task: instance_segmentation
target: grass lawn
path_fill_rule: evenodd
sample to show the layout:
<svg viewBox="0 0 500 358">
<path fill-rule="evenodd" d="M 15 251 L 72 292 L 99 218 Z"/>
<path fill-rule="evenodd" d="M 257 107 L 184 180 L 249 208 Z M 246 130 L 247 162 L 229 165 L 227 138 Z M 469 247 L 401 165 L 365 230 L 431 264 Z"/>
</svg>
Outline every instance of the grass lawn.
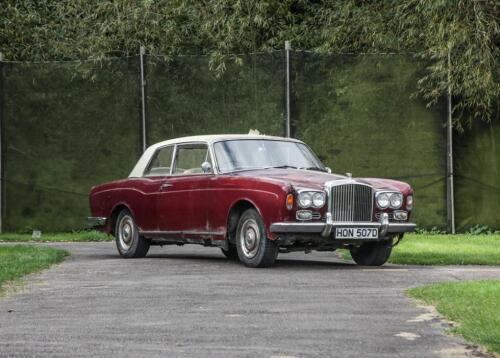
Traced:
<svg viewBox="0 0 500 358">
<path fill-rule="evenodd" d="M 6 233 L 0 234 L 0 241 L 9 242 L 25 242 L 29 241 L 38 242 L 84 242 L 107 241 L 113 240 L 113 237 L 101 232 L 97 231 L 78 231 L 80 232 L 62 233 L 42 233 L 41 238 L 37 239 L 32 238 L 32 234 Z"/>
<path fill-rule="evenodd" d="M 469 235 L 465 234 L 451 235 L 438 235 L 410 234 L 405 236 L 402 242 L 394 248 L 390 258 L 390 262 L 401 264 L 440 265 L 500 265 L 500 235 Z"/>
<path fill-rule="evenodd" d="M 500 235 L 496 234 L 488 235 L 470 235 L 466 234 L 448 235 L 406 234 L 402 242 L 393 249 L 389 262 L 399 264 L 432 265 L 500 265 Z M 343 256 L 346 259 L 351 259 L 350 255 L 348 251 L 344 251 Z"/>
<path fill-rule="evenodd" d="M 457 323 L 457 327 L 452 329 L 452 332 L 460 334 L 467 340 L 486 347 L 490 351 L 500 353 L 500 280 L 489 280 L 485 281 L 474 281 L 455 283 L 443 283 L 412 289 L 407 291 L 410 296 L 422 300 L 428 304 L 434 305 L 441 314 L 447 318 Z"/>
<path fill-rule="evenodd" d="M 53 264 L 60 262 L 69 254 L 66 251 L 58 249 L 52 248 L 28 246 L 29 245 L 0 245 L 0 294 L 2 289 L 2 285 L 7 281 L 15 280 L 27 274 L 47 268 Z"/>
</svg>

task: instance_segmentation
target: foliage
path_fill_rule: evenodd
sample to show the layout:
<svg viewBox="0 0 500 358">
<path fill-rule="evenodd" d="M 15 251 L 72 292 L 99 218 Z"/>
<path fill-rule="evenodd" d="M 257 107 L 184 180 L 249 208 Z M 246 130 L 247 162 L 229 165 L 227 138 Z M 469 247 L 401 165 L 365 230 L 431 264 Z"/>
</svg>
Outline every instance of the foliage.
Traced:
<svg viewBox="0 0 500 358">
<path fill-rule="evenodd" d="M 413 297 L 424 301 L 428 304 L 435 305 L 439 313 L 458 324 L 452 328 L 452 332 L 460 334 L 466 339 L 474 343 L 482 345 L 492 352 L 500 353 L 500 342 L 499 338 L 500 326 L 500 280 L 486 280 L 484 281 L 474 281 L 454 283 L 440 283 L 408 290 L 408 294 Z"/>
<path fill-rule="evenodd" d="M 101 232 L 91 230 L 89 231 L 83 231 L 52 233 L 42 233 L 41 238 L 33 238 L 32 234 L 28 233 L 4 233 L 0 234 L 0 242 L 97 242 L 113 240 L 113 237 Z"/>
<path fill-rule="evenodd" d="M 21 245 L 10 246 L 2 245 L 0 248 L 0 289 L 5 282 L 17 279 L 24 275 L 45 269 L 56 263 L 61 262 L 68 254 L 66 251 L 54 248 L 40 247 Z"/>
<path fill-rule="evenodd" d="M 98 59 L 109 56 L 128 56 L 136 54 L 140 45 L 145 45 L 149 53 L 159 54 L 169 57 L 179 54 L 205 53 L 211 56 L 211 67 L 218 72 L 223 72 L 229 60 L 241 61 L 233 54 L 282 49 L 284 40 L 292 40 L 296 48 L 333 52 L 413 52 L 430 62 L 426 72 L 419 80 L 419 93 L 432 104 L 446 94 L 450 84 L 454 98 L 455 123 L 459 129 L 476 117 L 489 122 L 497 110 L 499 93 L 499 46 L 498 2 L 491 0 L 403 0 L 376 1 L 360 0 L 331 1 L 321 0 L 276 0 L 236 1 L 228 0 L 194 1 L 175 0 L 167 1 L 106 1 L 66 0 L 62 1 L 4 0 L 0 12 L 0 49 L 9 60 L 69 60 L 85 58 Z M 448 82 L 448 53 L 451 53 L 451 76 Z"/>
<path fill-rule="evenodd" d="M 481 225 L 477 224 L 477 225 L 472 226 L 466 233 L 470 235 L 495 235 L 500 234 L 500 231 L 495 231 L 486 225 Z"/>
<path fill-rule="evenodd" d="M 435 226 L 430 229 L 423 228 L 417 227 L 415 231 L 416 234 L 427 235 L 445 235 L 446 233 L 446 231 L 441 230 Z"/>
</svg>

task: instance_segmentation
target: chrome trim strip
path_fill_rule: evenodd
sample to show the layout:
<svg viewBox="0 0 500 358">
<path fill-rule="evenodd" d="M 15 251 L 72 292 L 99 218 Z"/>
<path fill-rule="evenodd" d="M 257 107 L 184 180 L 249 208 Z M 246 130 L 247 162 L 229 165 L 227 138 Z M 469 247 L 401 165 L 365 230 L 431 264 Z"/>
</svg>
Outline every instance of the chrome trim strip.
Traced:
<svg viewBox="0 0 500 358">
<path fill-rule="evenodd" d="M 389 223 L 387 232 L 390 233 L 397 233 L 410 232 L 414 231 L 416 227 L 416 223 Z"/>
<path fill-rule="evenodd" d="M 381 229 L 380 236 L 382 237 L 389 233 L 398 233 L 414 231 L 416 224 L 412 223 L 389 223 L 385 224 L 378 222 L 330 222 L 327 217 L 327 223 L 296 222 L 281 222 L 270 224 L 270 231 L 274 233 L 293 233 L 297 234 L 304 233 L 315 233 L 320 234 L 324 237 L 330 236 L 332 228 L 340 227 L 369 228 L 377 227 Z M 387 225 L 386 233 L 382 236 L 382 226 L 384 226 Z"/>
<path fill-rule="evenodd" d="M 87 226 L 94 227 L 103 226 L 106 224 L 107 220 L 107 218 L 105 217 L 88 217 L 87 216 L 86 221 Z"/>
<path fill-rule="evenodd" d="M 159 231 L 153 230 L 151 231 L 140 231 L 138 232 L 142 235 L 152 235 L 156 236 L 167 235 L 194 235 L 215 236 L 222 236 L 226 233 L 222 232 L 201 231 L 188 231 L 190 230 L 184 231 Z"/>
</svg>

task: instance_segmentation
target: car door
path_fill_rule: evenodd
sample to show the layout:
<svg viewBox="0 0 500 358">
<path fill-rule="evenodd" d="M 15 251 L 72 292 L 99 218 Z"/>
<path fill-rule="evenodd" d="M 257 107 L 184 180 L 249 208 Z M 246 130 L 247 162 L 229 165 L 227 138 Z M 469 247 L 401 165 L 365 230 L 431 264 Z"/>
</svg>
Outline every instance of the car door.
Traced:
<svg viewBox="0 0 500 358">
<path fill-rule="evenodd" d="M 162 199 L 165 190 L 168 186 L 168 182 L 171 175 L 171 167 L 175 145 L 167 145 L 156 150 L 146 168 L 142 177 L 131 179 L 135 182 L 133 186 L 137 191 L 140 199 L 135 202 L 136 221 L 141 231 L 155 232 L 160 230 L 160 224 L 161 220 L 169 221 L 170 217 L 161 217 L 161 212 L 159 209 L 159 203 Z M 168 226 L 169 222 L 164 222 L 163 225 Z"/>
<path fill-rule="evenodd" d="M 183 144 L 177 144 L 175 150 L 172 174 L 164 184 L 165 188 L 159 196 L 158 207 L 160 231 L 175 233 L 196 237 L 209 235 L 210 230 L 207 219 L 208 215 L 209 201 L 208 182 L 213 175 L 210 155 L 207 143 L 187 143 Z M 206 172 L 202 168 L 202 163 L 210 163 L 210 171 L 205 168 Z"/>
</svg>

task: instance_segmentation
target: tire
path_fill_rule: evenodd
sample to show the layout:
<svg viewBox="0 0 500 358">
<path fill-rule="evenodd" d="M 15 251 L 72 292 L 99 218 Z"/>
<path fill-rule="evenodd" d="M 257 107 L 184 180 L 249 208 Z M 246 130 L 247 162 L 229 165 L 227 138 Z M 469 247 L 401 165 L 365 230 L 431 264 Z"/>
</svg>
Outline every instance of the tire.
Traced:
<svg viewBox="0 0 500 358">
<path fill-rule="evenodd" d="M 118 214 L 115 224 L 115 239 L 118 251 L 121 256 L 125 258 L 141 258 L 146 256 L 150 246 L 150 242 L 139 234 L 137 226 L 131 214 L 128 210 L 124 209 Z"/>
<path fill-rule="evenodd" d="M 241 216 L 238 223 L 236 234 L 236 247 L 238 256 L 240 260 L 245 266 L 255 268 L 264 267 L 268 267 L 274 264 L 278 254 L 278 248 L 275 242 L 268 239 L 266 233 L 265 227 L 261 217 L 255 209 L 247 209 Z"/>
<path fill-rule="evenodd" d="M 367 266 L 380 266 L 387 262 L 390 256 L 392 249 L 392 240 L 382 240 L 384 241 L 365 243 L 357 248 L 352 248 L 350 251 L 352 258 L 358 265 Z"/>
<path fill-rule="evenodd" d="M 228 251 L 222 248 L 221 249 L 222 252 L 228 259 L 233 260 L 238 260 L 238 256 L 237 249 L 235 245 L 231 243 L 229 243 Z"/>
</svg>

